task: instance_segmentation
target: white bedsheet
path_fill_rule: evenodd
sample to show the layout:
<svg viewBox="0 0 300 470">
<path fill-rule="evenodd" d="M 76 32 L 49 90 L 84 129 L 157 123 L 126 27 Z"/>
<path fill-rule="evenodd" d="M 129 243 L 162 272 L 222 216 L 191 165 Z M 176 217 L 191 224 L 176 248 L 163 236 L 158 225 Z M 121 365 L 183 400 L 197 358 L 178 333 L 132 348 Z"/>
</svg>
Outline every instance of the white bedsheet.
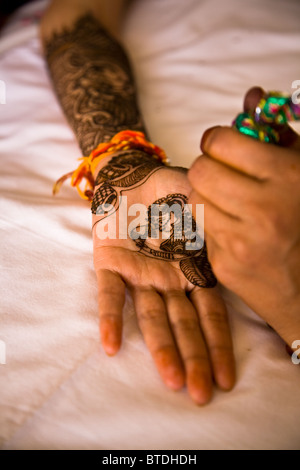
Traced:
<svg viewBox="0 0 300 470">
<path fill-rule="evenodd" d="M 125 333 L 121 352 L 114 359 L 106 358 L 98 340 L 97 289 L 92 263 L 91 218 L 89 207 L 66 185 L 55 199 L 51 194 L 52 184 L 61 175 L 75 168 L 80 152 L 53 93 L 39 45 L 37 25 L 30 20 L 47 4 L 43 1 L 24 7 L 15 15 L 0 41 L 0 79 L 6 83 L 6 104 L 0 104 L 0 194 L 1 268 L 0 299 L 1 309 L 0 340 L 6 343 L 6 364 L 0 366 L 0 440 L 2 449 L 183 449 L 300 449 L 300 368 L 293 365 L 282 342 L 272 330 L 232 294 L 224 292 L 229 309 L 237 361 L 238 381 L 233 392 L 225 393 L 216 390 L 212 402 L 204 408 L 197 408 L 184 390 L 176 394 L 167 390 L 161 382 L 140 334 L 130 302 L 125 311 Z M 254 85 L 291 92 L 291 82 L 300 78 L 300 4 L 297 0 L 140 0 L 132 8 L 126 24 L 125 37 L 137 77 L 142 109 L 152 140 L 167 150 L 174 164 L 189 166 L 198 153 L 201 134 L 209 125 L 228 124 L 241 109 L 244 92 Z"/>
</svg>

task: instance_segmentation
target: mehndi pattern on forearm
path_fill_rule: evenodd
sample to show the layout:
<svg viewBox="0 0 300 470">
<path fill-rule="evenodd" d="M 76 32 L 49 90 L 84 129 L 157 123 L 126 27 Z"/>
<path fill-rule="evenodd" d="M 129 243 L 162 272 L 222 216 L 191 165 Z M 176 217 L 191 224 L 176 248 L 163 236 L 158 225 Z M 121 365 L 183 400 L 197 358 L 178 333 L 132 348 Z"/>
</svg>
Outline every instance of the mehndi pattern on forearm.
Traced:
<svg viewBox="0 0 300 470">
<path fill-rule="evenodd" d="M 70 124 L 74 131 L 84 155 L 88 155 L 99 143 L 109 141 L 113 135 L 122 130 L 129 129 L 145 132 L 140 112 L 138 107 L 134 80 L 128 59 L 121 45 L 108 34 L 90 13 L 78 19 L 72 29 L 54 33 L 51 39 L 46 43 L 46 56 L 50 72 L 57 95 Z"/>
</svg>

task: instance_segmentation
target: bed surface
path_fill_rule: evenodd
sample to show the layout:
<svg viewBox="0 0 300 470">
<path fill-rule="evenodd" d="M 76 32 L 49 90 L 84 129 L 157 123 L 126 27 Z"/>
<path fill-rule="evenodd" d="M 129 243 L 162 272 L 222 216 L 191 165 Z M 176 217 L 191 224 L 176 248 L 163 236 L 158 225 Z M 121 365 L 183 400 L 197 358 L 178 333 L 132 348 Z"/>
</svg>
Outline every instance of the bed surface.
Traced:
<svg viewBox="0 0 300 470">
<path fill-rule="evenodd" d="M 215 390 L 212 402 L 204 408 L 198 408 L 192 403 L 185 390 L 175 393 L 167 390 L 159 378 L 139 331 L 129 298 L 124 316 L 125 329 L 122 350 L 114 359 L 107 358 L 101 349 L 98 336 L 97 289 L 92 260 L 91 215 L 87 204 L 78 198 L 76 192 L 66 185 L 56 198 L 51 195 L 53 182 L 63 174 L 75 168 L 80 152 L 53 93 L 38 41 L 38 20 L 47 2 L 39 0 L 19 10 L 6 27 L 0 40 L 0 80 L 6 84 L 6 104 L 0 104 L 0 257 L 1 261 L 0 304 L 0 340 L 6 343 L 6 364 L 0 365 L 0 441 L 2 449 L 153 449 L 157 450 L 222 449 L 300 449 L 300 372 L 286 353 L 284 344 L 270 328 L 232 294 L 224 290 L 233 332 L 238 378 L 236 388 L 228 394 Z M 254 85 L 291 92 L 291 83 L 300 77 L 300 4 L 298 0 L 227 0 L 139 0 L 132 7 L 127 20 L 124 35 L 136 74 L 142 110 L 152 140 L 166 150 L 175 165 L 189 166 L 198 153 L 201 135 L 207 127 L 218 124 L 229 124 L 241 109 L 244 92 Z"/>
</svg>

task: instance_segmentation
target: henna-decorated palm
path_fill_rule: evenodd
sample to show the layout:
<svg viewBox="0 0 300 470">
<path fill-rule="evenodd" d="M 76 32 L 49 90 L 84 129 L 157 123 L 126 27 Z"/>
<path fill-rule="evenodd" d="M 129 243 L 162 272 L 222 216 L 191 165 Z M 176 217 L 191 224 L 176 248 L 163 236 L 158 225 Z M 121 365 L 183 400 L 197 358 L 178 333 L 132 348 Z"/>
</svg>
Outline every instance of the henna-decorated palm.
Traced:
<svg viewBox="0 0 300 470">
<path fill-rule="evenodd" d="M 216 282 L 207 259 L 205 246 L 199 251 L 189 251 L 186 247 L 186 235 L 183 230 L 181 239 L 174 237 L 175 224 L 179 222 L 173 219 L 169 240 L 162 240 L 163 216 L 154 221 L 149 217 L 145 233 L 157 226 L 160 239 L 142 238 L 139 234 L 145 227 L 137 229 L 135 240 L 125 235 L 123 226 L 129 226 L 135 216 L 119 222 L 119 215 L 124 213 L 125 195 L 128 208 L 137 203 L 149 207 L 155 203 L 168 205 L 179 204 L 183 208 L 190 191 L 185 170 L 161 166 L 157 161 L 142 152 L 130 150 L 115 156 L 103 166 L 98 175 L 92 209 L 94 214 L 94 259 L 99 287 L 100 332 L 103 346 L 107 354 L 114 355 L 120 349 L 122 333 L 122 312 L 124 305 L 126 287 L 132 296 L 140 328 L 159 372 L 166 385 L 175 390 L 182 388 L 186 382 L 189 393 L 196 403 L 203 404 L 211 399 L 213 377 L 221 388 L 227 390 L 234 385 L 234 363 L 232 347 L 225 306 L 215 286 Z M 113 228 L 116 219 L 116 239 L 103 239 L 103 233 L 110 223 Z M 104 204 L 110 204 L 114 208 L 109 212 L 103 210 Z M 118 237 L 121 224 L 122 238 Z"/>
</svg>

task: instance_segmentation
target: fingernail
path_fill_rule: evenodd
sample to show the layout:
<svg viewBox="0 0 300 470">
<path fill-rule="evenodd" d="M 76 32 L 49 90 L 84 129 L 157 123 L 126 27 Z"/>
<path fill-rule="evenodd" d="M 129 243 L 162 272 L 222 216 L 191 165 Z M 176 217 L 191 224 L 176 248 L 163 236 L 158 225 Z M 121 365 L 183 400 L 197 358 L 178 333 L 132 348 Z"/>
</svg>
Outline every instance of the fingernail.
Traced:
<svg viewBox="0 0 300 470">
<path fill-rule="evenodd" d="M 244 111 L 247 112 L 253 112 L 258 104 L 265 94 L 266 92 L 260 87 L 255 86 L 257 87 L 252 87 L 246 94 L 244 100 Z"/>
<path fill-rule="evenodd" d="M 200 145 L 200 149 L 204 152 L 205 146 L 210 135 L 214 130 L 221 127 L 222 126 L 217 125 L 210 128 L 205 131 L 202 137 Z"/>
</svg>

